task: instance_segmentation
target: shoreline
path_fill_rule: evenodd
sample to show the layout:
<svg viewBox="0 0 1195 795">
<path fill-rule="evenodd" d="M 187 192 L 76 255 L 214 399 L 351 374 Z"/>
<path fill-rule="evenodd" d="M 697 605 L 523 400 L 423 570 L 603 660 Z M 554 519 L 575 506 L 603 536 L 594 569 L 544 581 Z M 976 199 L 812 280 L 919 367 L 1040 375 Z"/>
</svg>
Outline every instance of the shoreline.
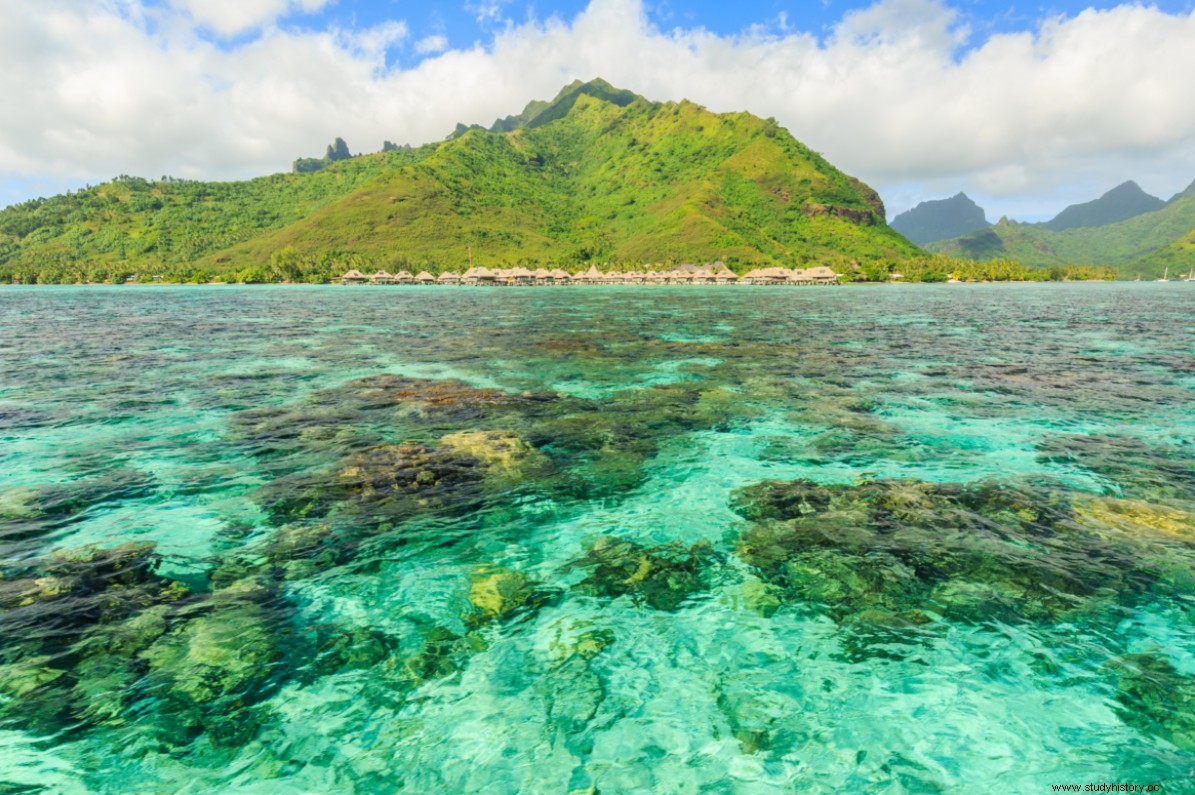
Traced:
<svg viewBox="0 0 1195 795">
<path fill-rule="evenodd" d="M 0 284 L 0 288 L 49 288 L 58 287 L 101 288 L 232 287 L 313 287 L 368 288 L 375 290 L 447 288 L 459 289 L 472 288 L 498 289 L 609 288 L 645 287 L 676 288 L 774 287 L 785 288 L 812 287 L 857 287 L 940 286 L 980 285 L 1111 284 L 1182 284 L 1182 281 L 1159 282 L 1127 279 L 1091 279 L 1087 280 L 1000 280 L 941 282 L 894 281 L 888 282 L 840 282 L 836 284 L 796 285 L 779 283 L 761 284 L 744 283 L 734 284 L 598 283 L 541 285 L 471 284 L 344 284 L 332 282 L 218 282 L 192 283 L 182 282 L 120 283 Z"/>
</svg>

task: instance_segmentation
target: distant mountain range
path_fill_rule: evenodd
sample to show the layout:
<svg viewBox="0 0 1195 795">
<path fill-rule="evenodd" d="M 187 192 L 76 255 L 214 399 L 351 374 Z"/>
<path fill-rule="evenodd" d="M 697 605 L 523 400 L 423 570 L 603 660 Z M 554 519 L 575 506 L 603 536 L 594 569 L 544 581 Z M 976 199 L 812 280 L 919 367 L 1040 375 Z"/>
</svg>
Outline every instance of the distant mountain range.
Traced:
<svg viewBox="0 0 1195 795">
<path fill-rule="evenodd" d="M 1004 219 L 994 226 L 956 238 L 926 245 L 931 251 L 978 260 L 1005 258 L 1040 268 L 1077 264 L 1114 264 L 1124 279 L 1149 279 L 1162 275 L 1168 266 L 1173 274 L 1195 266 L 1191 253 L 1195 248 L 1195 182 L 1156 209 L 1097 226 L 1070 226 L 1056 230 L 1049 225 L 1056 221 L 1091 220 L 1114 217 L 1128 211 L 1102 199 L 1110 195 L 1126 197 L 1142 206 L 1135 183 L 1126 183 L 1095 201 L 1070 207 L 1048 224 L 1024 224 Z"/>
<path fill-rule="evenodd" d="M 537 263 L 704 261 L 719 259 L 740 267 L 825 263 L 844 269 L 853 261 L 902 261 L 923 253 L 885 223 L 885 210 L 877 193 L 799 142 L 774 121 L 743 113 L 715 114 L 689 101 L 658 103 L 596 80 L 568 85 L 551 101 L 530 103 L 521 114 L 497 121 L 491 128 L 461 126 L 442 143 L 354 156 L 339 138 L 322 159 L 300 159 L 290 173 L 231 183 L 122 178 L 79 192 L 16 205 L 0 211 L 0 280 L 77 280 L 110 271 L 189 274 L 192 279 L 233 273 L 246 280 L 269 268 L 273 278 L 357 268 L 458 268 L 470 262 L 492 266 Z"/>
<path fill-rule="evenodd" d="M 1038 268 L 1082 264 L 1115 265 L 1123 278 L 1154 278 L 1169 268 L 1173 274 L 1195 267 L 1195 183 L 1168 201 L 1146 194 L 1134 181 L 1125 182 L 1090 202 L 1072 205 L 1045 223 L 1021 223 L 1003 218 L 994 225 L 979 225 L 968 231 L 947 235 L 965 211 L 973 218 L 984 213 L 963 194 L 938 202 L 926 202 L 894 219 L 891 226 L 931 251 L 974 260 L 1009 259 Z"/>
</svg>

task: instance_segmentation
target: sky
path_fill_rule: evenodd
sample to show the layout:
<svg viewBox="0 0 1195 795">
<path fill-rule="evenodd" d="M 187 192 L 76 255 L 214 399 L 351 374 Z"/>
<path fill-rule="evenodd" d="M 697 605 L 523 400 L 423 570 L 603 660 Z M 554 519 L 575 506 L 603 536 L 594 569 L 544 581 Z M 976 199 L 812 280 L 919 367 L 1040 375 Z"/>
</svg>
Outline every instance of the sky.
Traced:
<svg viewBox="0 0 1195 795">
<path fill-rule="evenodd" d="M 384 140 L 415 145 L 443 139 L 459 122 L 489 124 L 577 79 L 600 77 L 656 101 L 691 99 L 717 112 L 744 111 L 774 117 L 796 137 L 881 193 L 892 216 L 920 202 L 965 192 L 986 209 L 989 219 L 1047 220 L 1068 204 L 1089 200 L 1129 178 L 1164 199 L 1195 182 L 1195 0 L 1162 0 L 1156 4 L 997 0 L 422 0 L 0 0 L 0 206 L 95 184 L 121 174 L 228 180 L 284 171 L 299 156 L 320 156 L 333 137 L 343 136 L 353 152 L 379 151 Z"/>
</svg>

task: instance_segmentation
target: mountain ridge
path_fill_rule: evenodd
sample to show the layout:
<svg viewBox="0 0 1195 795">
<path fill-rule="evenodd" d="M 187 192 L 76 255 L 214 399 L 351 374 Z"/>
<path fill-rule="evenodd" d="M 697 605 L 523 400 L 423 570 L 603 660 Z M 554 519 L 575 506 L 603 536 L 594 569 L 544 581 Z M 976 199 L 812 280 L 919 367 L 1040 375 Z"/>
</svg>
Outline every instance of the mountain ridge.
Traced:
<svg viewBox="0 0 1195 795">
<path fill-rule="evenodd" d="M 1025 224 L 1005 219 L 985 230 L 925 245 L 927 249 L 936 253 L 979 261 L 994 259 L 1010 259 L 1035 267 L 1044 268 L 1082 264 L 1100 264 L 1115 266 L 1122 278 L 1151 278 L 1162 275 L 1166 267 L 1184 269 L 1192 265 L 1191 252 L 1195 250 L 1195 182 L 1157 209 L 1104 225 L 1053 230 L 1042 224 Z"/>
</svg>

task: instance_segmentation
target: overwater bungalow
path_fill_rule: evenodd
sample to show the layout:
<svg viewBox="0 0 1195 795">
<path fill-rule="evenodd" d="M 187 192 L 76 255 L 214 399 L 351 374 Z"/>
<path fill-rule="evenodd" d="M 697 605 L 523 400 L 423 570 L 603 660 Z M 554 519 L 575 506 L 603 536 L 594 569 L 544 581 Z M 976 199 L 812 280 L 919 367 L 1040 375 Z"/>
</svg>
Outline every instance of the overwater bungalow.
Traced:
<svg viewBox="0 0 1195 795">
<path fill-rule="evenodd" d="M 470 267 L 463 275 L 461 280 L 463 284 L 473 285 L 495 284 L 497 277 L 495 273 L 489 269 L 484 267 Z"/>
<path fill-rule="evenodd" d="M 807 269 L 804 273 L 808 283 L 813 284 L 839 284 L 839 275 L 827 266 L 822 265 Z"/>
<path fill-rule="evenodd" d="M 754 269 L 743 275 L 739 281 L 742 284 L 782 284 L 787 282 L 792 273 L 789 269 L 778 267 L 767 267 L 769 268 Z"/>
<path fill-rule="evenodd" d="M 506 275 L 508 283 L 515 285 L 529 285 L 534 283 L 535 277 L 534 273 L 525 267 L 520 266 L 509 270 Z"/>
<path fill-rule="evenodd" d="M 756 268 L 739 277 L 720 261 L 700 266 L 688 263 L 667 269 L 653 268 L 638 270 L 604 272 L 592 265 L 571 275 L 565 269 L 540 267 L 533 270 L 523 266 L 506 269 L 490 269 L 483 267 L 470 267 L 461 275 L 449 270 L 437 277 L 424 270 L 414 277 L 407 270 L 392 275 L 383 270 L 367 276 L 356 270 L 350 270 L 336 281 L 347 284 L 415 284 L 522 285 L 595 284 L 630 285 L 657 284 L 764 284 L 814 285 L 839 284 L 839 277 L 830 267 L 822 265 L 804 269 L 789 269 L 781 267 Z"/>
</svg>

